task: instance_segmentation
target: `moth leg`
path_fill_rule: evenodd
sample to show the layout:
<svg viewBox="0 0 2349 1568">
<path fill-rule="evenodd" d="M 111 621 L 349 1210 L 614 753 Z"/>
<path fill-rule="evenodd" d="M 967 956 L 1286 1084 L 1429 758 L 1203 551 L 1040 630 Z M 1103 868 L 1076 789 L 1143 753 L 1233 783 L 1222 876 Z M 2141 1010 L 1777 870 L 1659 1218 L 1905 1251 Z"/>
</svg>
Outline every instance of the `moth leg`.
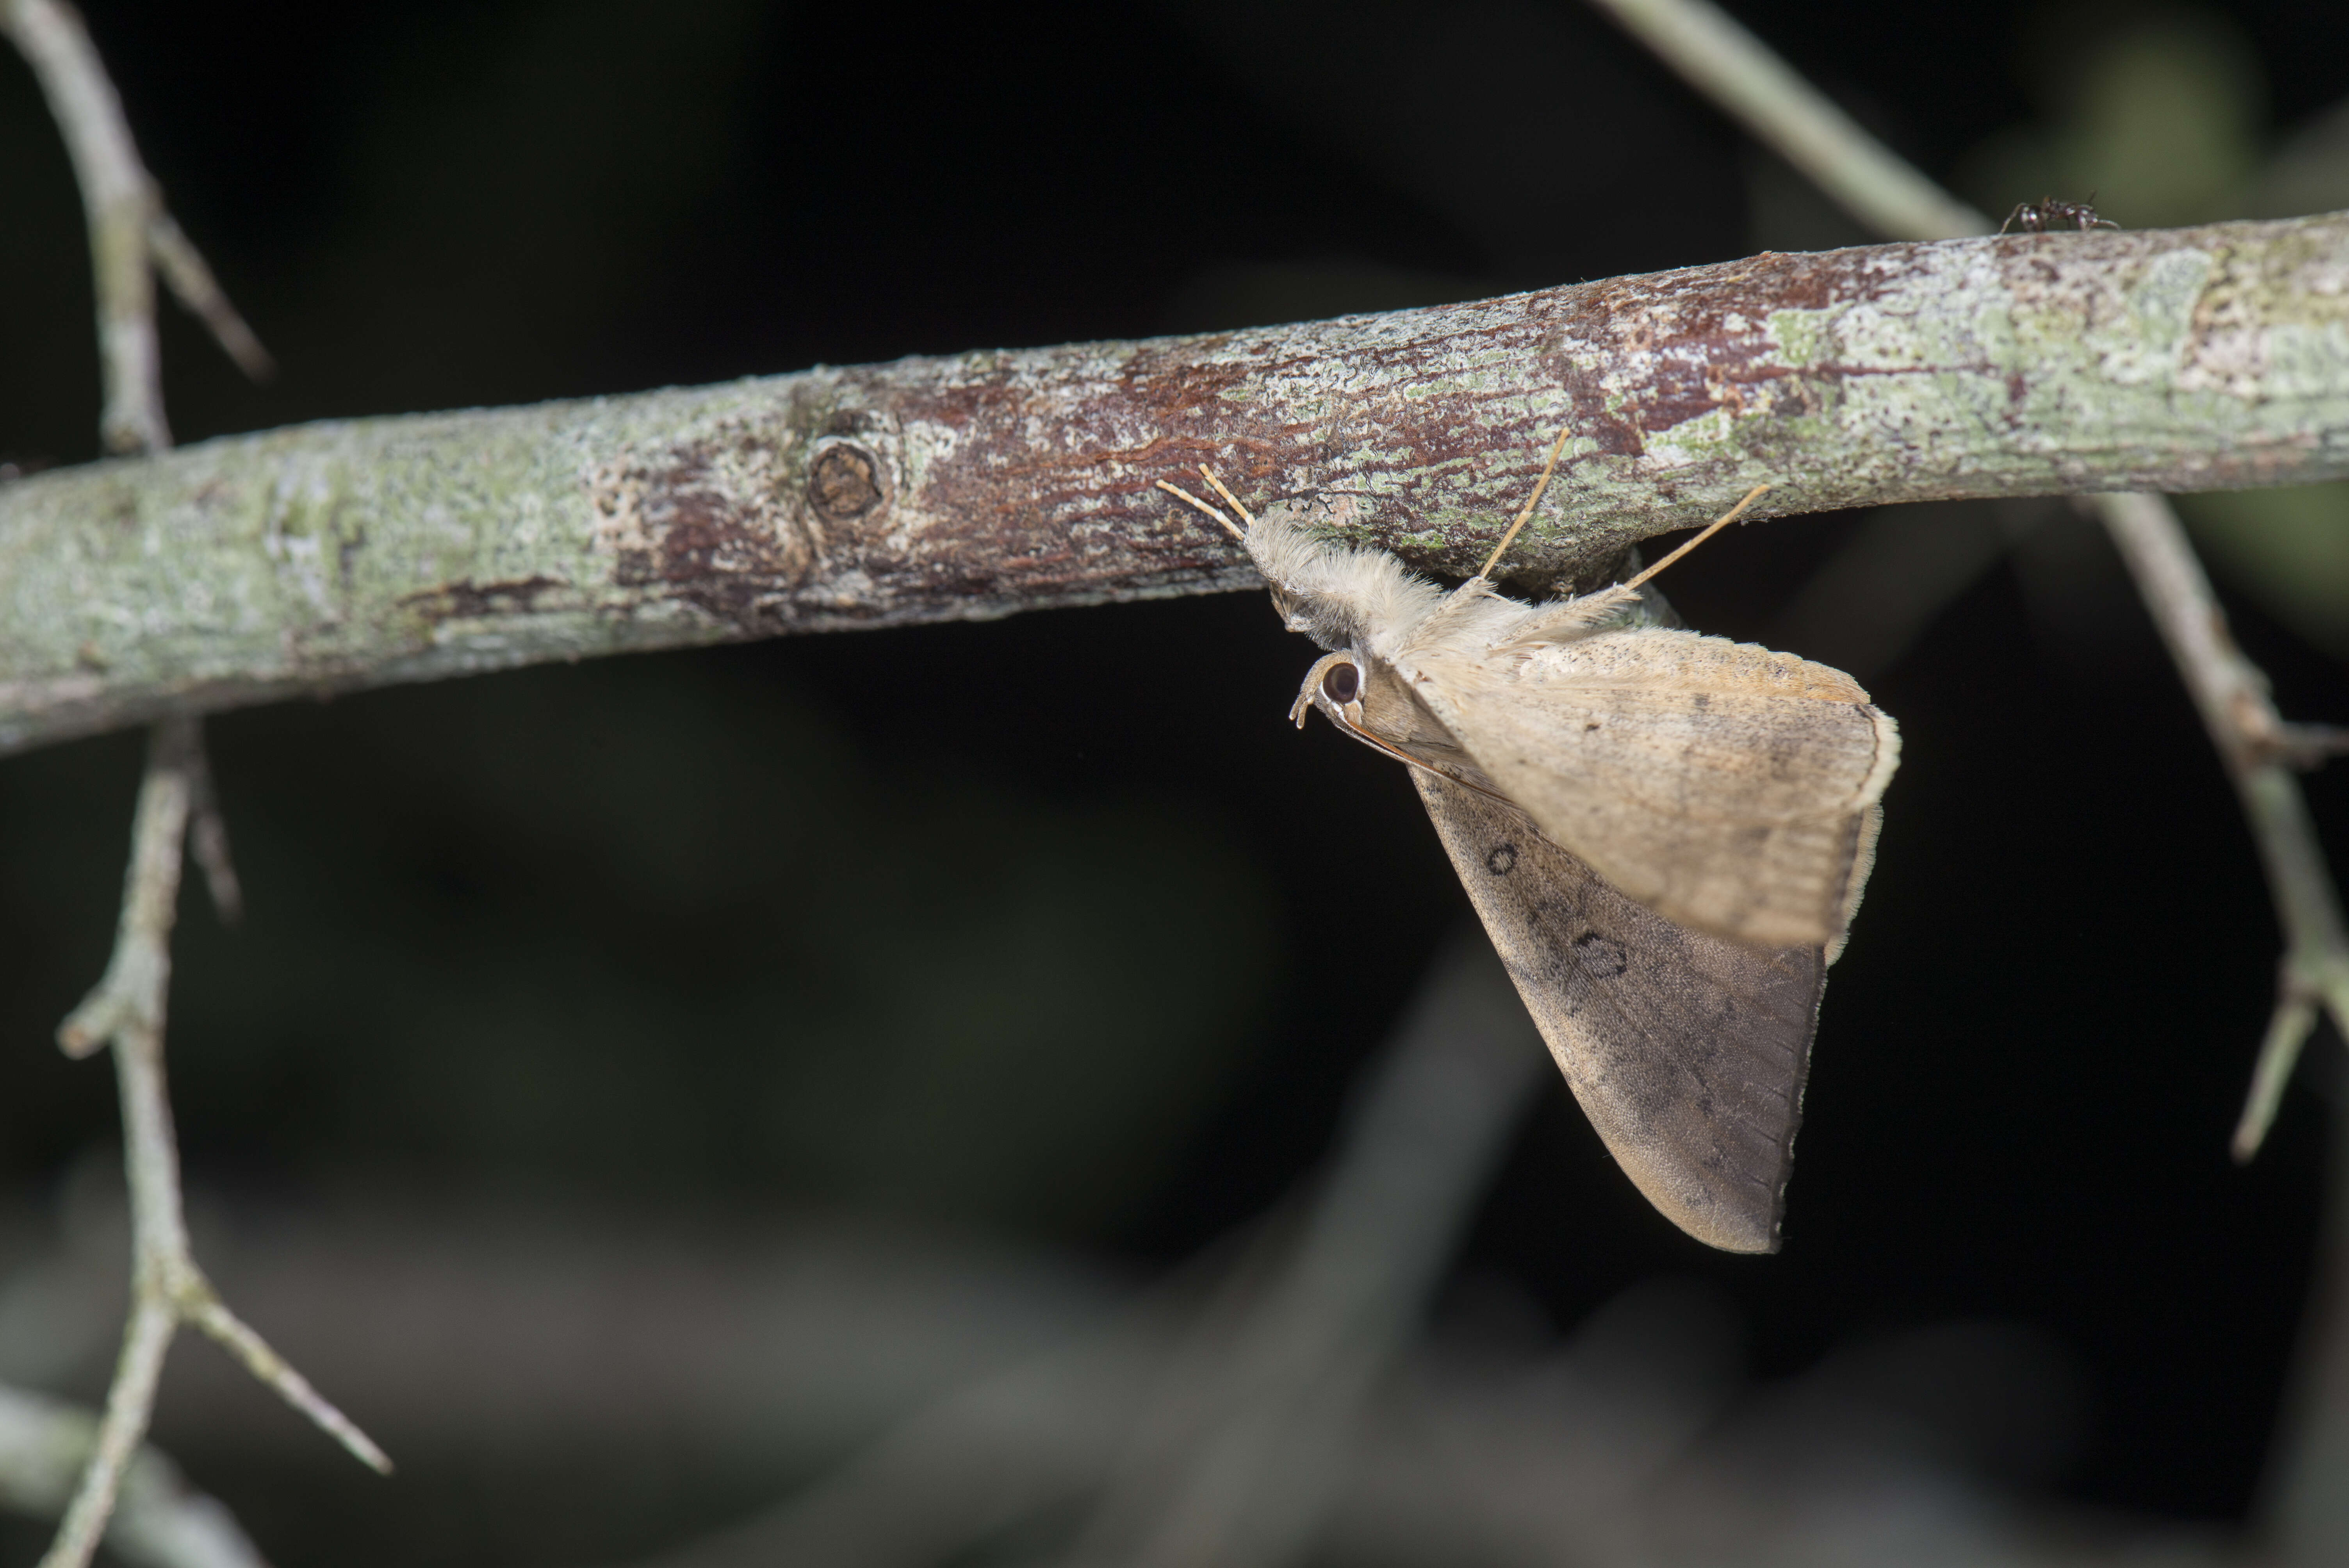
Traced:
<svg viewBox="0 0 2349 1568">
<path fill-rule="evenodd" d="M 1170 493 L 1216 521 L 1237 541 L 1245 544 L 1247 534 L 1218 509 L 1166 480 L 1155 481 L 1155 487 Z"/>
<path fill-rule="evenodd" d="M 1703 531 L 1676 548 L 1654 564 L 1642 571 L 1623 586 L 1627 589 L 1635 590 L 1704 542 L 1722 529 L 1743 515 L 1753 503 L 1772 488 L 1767 482 L 1755 485 L 1727 512 L 1708 525 Z"/>
<path fill-rule="evenodd" d="M 1256 526 L 1256 520 L 1244 504 L 1240 502 L 1212 469 L 1205 464 L 1201 464 L 1199 470 L 1209 485 L 1229 503 L 1251 530 Z"/>
<path fill-rule="evenodd" d="M 1531 495 L 1472 582 L 1489 581 L 1493 570 L 1533 513 L 1555 471 L 1571 427 L 1562 428 L 1548 455 L 1547 462 Z"/>
</svg>

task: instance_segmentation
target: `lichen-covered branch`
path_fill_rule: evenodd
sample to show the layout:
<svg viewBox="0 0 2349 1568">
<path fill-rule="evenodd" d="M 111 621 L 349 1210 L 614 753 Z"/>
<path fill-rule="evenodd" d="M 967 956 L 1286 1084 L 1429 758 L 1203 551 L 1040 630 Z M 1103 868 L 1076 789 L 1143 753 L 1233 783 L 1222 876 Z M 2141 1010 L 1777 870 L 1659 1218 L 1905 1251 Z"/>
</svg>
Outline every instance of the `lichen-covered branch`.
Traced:
<svg viewBox="0 0 2349 1568">
<path fill-rule="evenodd" d="M 1566 462 L 1516 558 L 1529 574 L 1593 562 L 1640 538 L 1701 521 L 1765 480 L 1771 515 L 1895 500 L 2141 488 L 2195 490 L 2349 476 L 2349 216 L 2176 231 L 2002 238 L 1779 255 L 1429 309 L 1189 338 L 964 355 L 532 407 L 321 423 L 39 476 L 0 488 L 0 749 L 286 694 L 418 679 L 585 655 L 1247 586 L 1255 578 L 1221 534 L 1152 487 L 1211 459 L 1252 499 L 1338 490 L 1357 495 L 1363 534 L 1420 565 L 1465 575 L 1528 488 L 1551 438 L 1567 428 Z"/>
</svg>

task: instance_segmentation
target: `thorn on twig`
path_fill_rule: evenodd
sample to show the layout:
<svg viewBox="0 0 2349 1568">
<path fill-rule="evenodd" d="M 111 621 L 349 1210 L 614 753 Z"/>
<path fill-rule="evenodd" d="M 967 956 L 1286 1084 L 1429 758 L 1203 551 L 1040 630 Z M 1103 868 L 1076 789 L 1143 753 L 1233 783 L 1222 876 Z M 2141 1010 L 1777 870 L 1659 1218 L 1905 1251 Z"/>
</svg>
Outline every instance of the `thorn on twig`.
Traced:
<svg viewBox="0 0 2349 1568">
<path fill-rule="evenodd" d="M 233 927 L 241 922 L 243 908 L 240 882 L 232 856 L 224 816 L 220 807 L 207 756 L 200 737 L 192 753 L 190 846 L 204 876 L 209 895 L 222 923 Z"/>
<path fill-rule="evenodd" d="M 209 895 L 222 923 L 233 927 L 242 922 L 243 907 L 241 886 L 231 854 L 224 820 L 216 804 L 206 800 L 199 808 L 191 825 L 191 846 L 204 876 Z"/>
<path fill-rule="evenodd" d="M 129 1023 L 129 1007 L 123 997 L 102 983 L 61 1023 L 57 1036 L 60 1050 L 71 1059 L 84 1059 L 111 1041 L 114 1036 Z"/>
<path fill-rule="evenodd" d="M 2255 1068 L 2252 1082 L 2230 1143 L 2230 1154 L 2237 1164 L 2248 1164 L 2256 1157 L 2271 1126 L 2292 1068 L 2316 1021 L 2317 1012 L 2313 1000 L 2286 990 L 2279 998 Z"/>
<path fill-rule="evenodd" d="M 264 384 L 274 377 L 276 363 L 228 298 L 199 251 L 159 201 L 150 215 L 147 231 L 148 248 L 160 273 L 179 301 L 205 325 L 222 350 L 253 381 Z"/>
<path fill-rule="evenodd" d="M 2349 950 L 2312 947 L 2290 952 L 2279 965 L 2278 997 L 2230 1150 L 2237 1163 L 2248 1163 L 2257 1154 L 2271 1127 L 2292 1073 L 2321 1013 L 2329 1016 L 2343 1040 L 2349 1043 Z"/>
<path fill-rule="evenodd" d="M 316 1390 L 315 1387 L 222 1302 L 211 1283 L 190 1263 L 188 1279 L 179 1290 L 181 1314 L 237 1357 L 250 1374 L 338 1442 L 358 1460 L 382 1475 L 390 1475 L 394 1467 L 389 1458 L 365 1432 Z"/>
<path fill-rule="evenodd" d="M 2209 642 L 2212 658 L 2232 667 L 2224 673 L 2234 684 L 2224 696 L 2229 733 L 2241 750 L 2244 766 L 2255 768 L 2277 763 L 2302 773 L 2320 768 L 2332 757 L 2349 752 L 2349 730 L 2334 726 L 2286 721 L 2275 709 L 2266 676 L 2240 652 L 2222 619 L 2213 623 Z"/>
<path fill-rule="evenodd" d="M 2276 758 L 2298 771 L 2310 771 L 2322 767 L 2331 758 L 2349 754 L 2349 728 L 2327 725 L 2300 723 L 2277 720 L 2271 742 Z"/>
</svg>

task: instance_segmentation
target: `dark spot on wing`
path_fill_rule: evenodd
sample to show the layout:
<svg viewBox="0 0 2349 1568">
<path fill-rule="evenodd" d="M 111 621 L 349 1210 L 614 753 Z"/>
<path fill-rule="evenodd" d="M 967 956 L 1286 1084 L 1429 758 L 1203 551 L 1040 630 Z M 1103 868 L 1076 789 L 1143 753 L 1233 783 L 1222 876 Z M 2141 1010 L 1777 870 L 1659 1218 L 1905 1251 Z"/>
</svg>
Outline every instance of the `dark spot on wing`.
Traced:
<svg viewBox="0 0 2349 1568">
<path fill-rule="evenodd" d="M 1595 979 L 1612 978 L 1623 973 L 1627 966 L 1627 957 L 1621 945 L 1592 931 L 1578 938 L 1573 945 L 1586 973 Z"/>
<path fill-rule="evenodd" d="M 1485 858 L 1485 865 L 1488 872 L 1495 876 L 1506 876 L 1514 870 L 1517 861 L 1517 851 L 1513 844 L 1503 843 L 1491 851 Z"/>
</svg>

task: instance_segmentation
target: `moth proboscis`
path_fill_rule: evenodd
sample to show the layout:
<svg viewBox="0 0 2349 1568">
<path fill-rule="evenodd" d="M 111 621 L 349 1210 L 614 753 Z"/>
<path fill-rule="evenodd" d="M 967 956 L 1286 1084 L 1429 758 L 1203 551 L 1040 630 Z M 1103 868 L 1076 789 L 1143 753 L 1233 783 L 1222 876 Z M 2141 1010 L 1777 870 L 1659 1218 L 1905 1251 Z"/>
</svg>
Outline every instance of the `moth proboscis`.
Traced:
<svg viewBox="0 0 2349 1568">
<path fill-rule="evenodd" d="M 1655 624 L 1639 590 L 1649 579 L 1748 508 L 1766 486 L 1630 582 L 1539 604 L 1500 594 L 1490 574 L 1537 505 L 1564 447 L 1562 434 L 1531 496 L 1477 575 L 1447 592 L 1381 551 L 1316 539 L 1285 505 L 1253 515 L 1204 464 L 1200 472 L 1242 521 L 1164 480 L 1158 486 L 1220 522 L 1252 556 L 1287 624 L 1329 651 L 1309 669 L 1290 717 L 1318 709 L 1344 733 L 1407 765 L 1456 872 L 1573 1092 L 1617 1161 L 1656 1207 L 1695 1238 L 1731 1252 L 1775 1252 L 1826 969 L 1839 953 L 1873 861 L 1882 794 L 1899 761 L 1898 728 L 1848 675 L 1796 656 Z"/>
</svg>

